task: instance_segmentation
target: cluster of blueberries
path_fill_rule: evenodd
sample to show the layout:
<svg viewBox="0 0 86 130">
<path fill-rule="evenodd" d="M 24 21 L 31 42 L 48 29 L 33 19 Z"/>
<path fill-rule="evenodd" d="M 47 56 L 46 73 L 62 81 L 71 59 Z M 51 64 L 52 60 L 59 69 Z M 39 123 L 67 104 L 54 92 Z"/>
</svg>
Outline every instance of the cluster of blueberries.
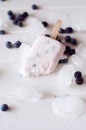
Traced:
<svg viewBox="0 0 86 130">
<path fill-rule="evenodd" d="M 66 35 L 64 39 L 66 43 L 70 43 L 75 46 L 76 44 L 77 46 L 77 40 L 76 39 L 71 37 L 68 35 L 67 36 Z M 66 54 L 70 56 L 74 54 L 75 54 L 75 49 L 71 49 L 70 46 L 66 46 L 65 49 L 64 54 Z M 64 33 L 69 33 L 70 34 L 74 32 L 74 30 L 70 27 L 65 28 L 67 29 L 60 28 L 59 33 L 63 34 Z"/>
<path fill-rule="evenodd" d="M 77 40 L 76 39 L 71 37 L 68 35 L 66 37 L 65 35 L 64 41 L 67 43 L 69 43 L 74 46 L 77 45 Z M 69 46 L 66 46 L 65 49 L 64 54 L 70 56 L 74 54 L 76 54 L 75 49 L 73 49 Z M 67 29 L 60 28 L 59 31 L 59 33 L 64 34 L 64 33 L 68 34 L 69 33 L 70 34 L 74 32 L 73 28 L 69 27 L 65 28 Z M 67 63 L 68 60 L 66 59 L 64 59 L 59 62 L 61 63 Z"/>
<path fill-rule="evenodd" d="M 12 20 L 14 25 L 18 25 L 19 27 L 23 27 L 24 25 L 23 26 L 23 21 L 25 21 L 25 19 L 29 16 L 28 12 L 25 12 L 21 14 L 19 14 L 16 16 L 10 9 L 8 12 L 9 19 Z M 42 23 L 44 27 L 48 27 L 48 22 L 44 21 Z"/>
<path fill-rule="evenodd" d="M 71 56 L 72 55 L 76 53 L 74 48 L 73 50 L 70 46 L 66 46 L 65 49 L 64 54 L 67 55 Z"/>
<path fill-rule="evenodd" d="M 74 49 L 69 46 L 65 46 L 65 49 L 64 54 L 68 56 L 70 56 L 74 54 L 76 54 L 75 49 Z M 70 43 L 75 46 L 76 44 L 77 46 L 77 40 L 74 38 L 72 38 L 68 35 L 64 37 L 64 41 L 67 43 Z M 70 34 L 74 32 L 73 28 L 69 27 L 68 27 L 65 29 L 61 28 L 59 29 L 59 33 L 63 34 L 64 33 L 68 34 L 69 33 Z M 66 59 L 60 59 L 59 62 L 60 64 L 67 63 L 68 62 L 68 58 L 64 58 Z M 57 41 L 61 42 L 61 38 L 60 40 L 58 36 L 56 40 L 59 40 Z M 45 34 L 45 36 L 50 37 L 50 35 L 49 34 Z"/>
<path fill-rule="evenodd" d="M 76 78 L 76 82 L 79 86 L 80 85 L 83 83 L 83 79 L 82 74 L 80 71 L 76 71 L 74 74 L 75 80 Z"/>
<path fill-rule="evenodd" d="M 10 49 L 14 47 L 15 48 L 19 48 L 20 47 L 22 43 L 20 41 L 16 41 L 13 45 L 12 42 L 8 41 L 6 43 L 6 47 Z"/>
<path fill-rule="evenodd" d="M 13 24 L 20 26 L 18 27 L 23 27 L 23 21 L 25 21 L 25 19 L 30 15 L 26 12 L 24 12 L 21 14 L 15 15 L 17 14 L 13 13 L 13 11 L 9 10 L 8 13 L 9 19 L 13 21 Z"/>
<path fill-rule="evenodd" d="M 73 29 L 71 27 L 67 27 L 66 29 L 61 28 L 59 29 L 59 33 L 73 33 Z"/>
</svg>

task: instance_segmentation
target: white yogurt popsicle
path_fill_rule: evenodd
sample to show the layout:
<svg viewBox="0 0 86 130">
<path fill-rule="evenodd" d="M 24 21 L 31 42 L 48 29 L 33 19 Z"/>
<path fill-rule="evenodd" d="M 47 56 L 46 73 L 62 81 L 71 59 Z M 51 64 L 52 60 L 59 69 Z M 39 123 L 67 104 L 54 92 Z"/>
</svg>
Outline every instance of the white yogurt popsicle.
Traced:
<svg viewBox="0 0 86 130">
<path fill-rule="evenodd" d="M 62 55 L 64 50 L 64 45 L 59 42 L 60 41 L 55 40 L 57 32 L 55 32 L 57 28 L 56 29 L 54 28 L 53 34 L 51 38 L 44 36 L 38 36 L 34 43 L 34 45 L 33 45 L 31 50 L 29 51 L 27 55 L 29 56 L 23 61 L 21 69 L 21 72 L 23 76 L 36 76 L 45 75 L 50 73 L 54 71 L 58 63 L 58 62 Z M 58 27 L 58 24 L 57 25 Z"/>
</svg>

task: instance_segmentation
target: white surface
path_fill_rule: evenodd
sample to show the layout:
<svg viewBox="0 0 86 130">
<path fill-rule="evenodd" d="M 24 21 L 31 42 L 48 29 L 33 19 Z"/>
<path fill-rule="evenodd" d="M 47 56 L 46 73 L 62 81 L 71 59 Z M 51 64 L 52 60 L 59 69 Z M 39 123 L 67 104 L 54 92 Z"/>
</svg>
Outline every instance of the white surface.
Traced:
<svg viewBox="0 0 86 130">
<path fill-rule="evenodd" d="M 57 88 L 58 82 L 57 80 L 58 70 L 54 73 L 51 75 L 43 77 L 37 78 L 31 79 L 33 78 L 25 78 L 21 76 L 18 72 L 20 66 L 16 65 L 16 61 L 19 55 L 20 55 L 19 50 L 15 49 L 10 50 L 6 49 L 4 45 L 7 40 L 15 41 L 19 40 L 24 42 L 22 43 L 30 43 L 30 36 L 25 37 L 24 32 L 18 30 L 17 34 L 12 33 L 11 29 L 10 31 L 9 29 L 9 34 L 4 36 L 0 36 L 0 62 L 1 60 L 0 67 L 0 104 L 5 103 L 7 103 L 12 109 L 8 112 L 4 113 L 0 111 L 0 129 L 3 130 L 29 130 L 27 129 L 34 130 L 53 130 L 51 129 L 58 130 L 56 129 L 63 130 L 77 130 L 75 129 L 82 130 L 80 129 L 86 130 L 86 113 L 84 114 L 79 118 L 75 120 L 73 119 L 67 119 L 59 117 L 54 115 L 52 108 L 52 104 L 54 100 L 53 98 L 51 99 L 45 99 L 43 98 L 40 100 L 33 101 L 29 99 L 30 94 L 34 99 L 33 92 L 32 94 L 33 88 L 38 92 L 34 91 L 34 95 L 38 95 L 42 92 L 50 93 L 51 95 L 56 94 L 59 96 L 72 95 L 77 95 L 86 99 L 86 86 L 85 84 L 79 87 L 77 86 L 69 88 L 69 90 L 64 93 L 65 92 L 59 92 Z M 23 10 L 28 11 L 34 17 L 36 21 L 38 21 L 36 25 L 40 26 L 39 30 L 38 27 L 35 29 L 35 22 L 34 24 L 33 31 L 36 30 L 39 31 L 42 26 L 40 25 L 41 21 L 45 20 L 49 22 L 50 26 L 48 29 L 49 34 L 50 33 L 53 26 L 57 20 L 58 19 L 62 19 L 63 23 L 63 27 L 69 26 L 73 26 L 73 28 L 77 31 L 71 36 L 78 39 L 80 43 L 85 44 L 86 44 L 86 7 L 85 9 L 86 4 L 85 0 L 81 1 L 71 1 L 66 0 L 65 3 L 62 1 L 58 1 L 54 0 L 54 1 L 45 2 L 45 0 L 39 1 L 33 1 L 23 0 L 21 3 L 21 0 L 9 0 L 6 2 L 1 2 L 0 0 L 0 15 L 1 13 L 0 18 L 5 18 L 7 26 L 8 24 L 9 26 L 10 22 L 7 17 L 5 17 L 8 10 L 9 9 L 14 9 L 16 13 L 17 12 L 22 12 Z M 35 11 L 31 10 L 31 5 L 32 1 L 33 3 L 37 3 L 40 5 L 44 5 L 42 6 L 44 7 L 39 10 Z M 12 28 L 15 32 L 16 28 L 12 24 Z M 61 6 L 67 7 L 69 8 L 58 8 Z M 72 6 L 75 6 L 78 7 L 73 9 Z M 31 93 L 29 92 L 30 88 L 32 89 Z M 34 36 L 31 40 L 32 41 L 34 40 Z M 60 69 L 61 67 L 62 66 L 57 67 Z M 43 30 L 46 32 L 46 29 Z M 69 6 L 71 6 L 70 10 Z M 8 25 L 7 28 L 9 27 Z"/>
<path fill-rule="evenodd" d="M 41 6 L 44 7 L 49 6 L 53 7 L 51 6 L 62 7 L 73 7 L 71 6 L 76 7 L 83 7 L 84 6 L 85 8 L 86 4 L 85 0 L 81 0 L 83 1 L 79 0 L 73 1 L 65 0 L 65 3 L 64 0 L 49 0 L 51 1 L 45 0 L 39 0 L 41 1 L 37 0 L 22 0 L 22 3 L 21 0 L 16 1 L 18 0 L 13 1 L 15 0 L 9 0 L 7 1 L 4 3 L 5 2 L 0 2 L 0 7 L 4 7 L 3 8 L 5 7 L 10 8 L 7 6 L 13 7 L 11 8 L 17 7 L 15 8 L 20 7 L 18 8 L 24 7 L 22 8 L 27 7 L 25 8 L 31 7 L 32 4 L 36 3 Z"/>
</svg>

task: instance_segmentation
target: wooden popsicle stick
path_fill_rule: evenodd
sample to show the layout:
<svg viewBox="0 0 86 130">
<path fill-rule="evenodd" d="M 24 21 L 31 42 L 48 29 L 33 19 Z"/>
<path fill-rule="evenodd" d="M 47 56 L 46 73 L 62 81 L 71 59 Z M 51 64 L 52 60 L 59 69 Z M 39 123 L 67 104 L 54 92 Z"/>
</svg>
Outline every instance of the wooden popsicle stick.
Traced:
<svg viewBox="0 0 86 130">
<path fill-rule="evenodd" d="M 58 20 L 55 25 L 52 32 L 51 37 L 52 39 L 56 39 L 58 34 L 58 32 L 62 24 L 62 21 L 60 20 Z"/>
</svg>

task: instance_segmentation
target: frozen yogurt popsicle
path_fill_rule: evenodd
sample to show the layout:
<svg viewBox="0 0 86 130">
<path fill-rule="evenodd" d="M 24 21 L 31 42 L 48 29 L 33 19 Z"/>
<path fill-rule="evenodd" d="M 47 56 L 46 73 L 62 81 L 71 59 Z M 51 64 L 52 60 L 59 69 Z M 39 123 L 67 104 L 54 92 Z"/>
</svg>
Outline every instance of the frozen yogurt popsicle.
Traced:
<svg viewBox="0 0 86 130">
<path fill-rule="evenodd" d="M 57 22 L 53 30 L 52 34 L 50 38 L 45 36 L 38 36 L 33 45 L 31 50 L 29 51 L 27 55 L 29 56 L 23 61 L 21 68 L 21 72 L 23 76 L 36 76 L 45 75 L 49 74 L 54 71 L 58 63 L 58 62 L 62 55 L 64 50 L 64 45 L 59 42 L 60 41 L 55 40 L 57 36 L 60 25 L 61 26 L 61 22 L 60 20 L 58 21 Z"/>
</svg>

